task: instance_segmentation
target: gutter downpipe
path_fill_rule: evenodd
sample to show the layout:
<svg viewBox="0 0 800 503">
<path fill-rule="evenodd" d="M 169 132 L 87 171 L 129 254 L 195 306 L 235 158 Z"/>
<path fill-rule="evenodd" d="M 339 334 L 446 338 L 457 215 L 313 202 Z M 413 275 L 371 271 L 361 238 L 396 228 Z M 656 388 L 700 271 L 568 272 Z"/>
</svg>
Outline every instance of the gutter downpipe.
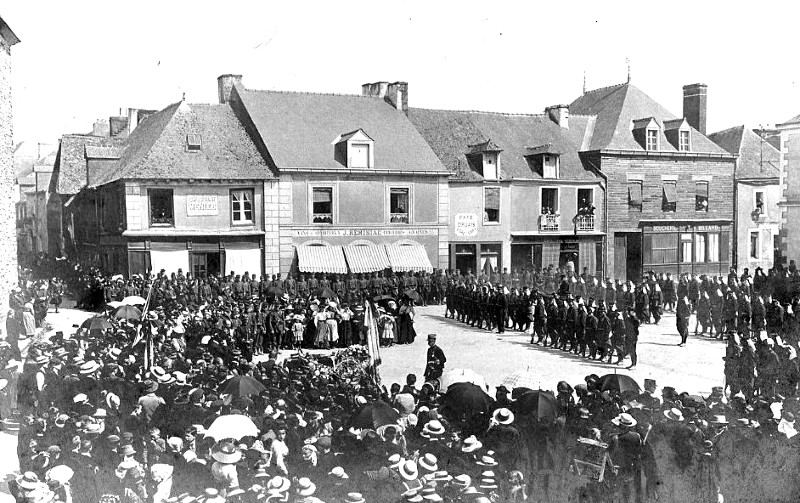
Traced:
<svg viewBox="0 0 800 503">
<path fill-rule="evenodd" d="M 609 219 L 608 214 L 608 186 L 609 180 L 607 175 L 605 175 L 587 156 L 586 161 L 590 168 L 604 180 L 605 184 L 603 185 L 604 197 L 604 232 L 606 245 L 604 248 L 603 264 L 604 268 L 604 277 L 611 277 L 608 270 L 607 264 L 608 248 L 609 244 L 608 239 L 610 234 L 608 226 Z"/>
</svg>

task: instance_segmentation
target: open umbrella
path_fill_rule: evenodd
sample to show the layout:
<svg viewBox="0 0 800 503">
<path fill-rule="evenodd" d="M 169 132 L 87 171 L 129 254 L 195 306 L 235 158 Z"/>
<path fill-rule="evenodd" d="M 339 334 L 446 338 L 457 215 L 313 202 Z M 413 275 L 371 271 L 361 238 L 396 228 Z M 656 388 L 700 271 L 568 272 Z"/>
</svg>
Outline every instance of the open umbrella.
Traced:
<svg viewBox="0 0 800 503">
<path fill-rule="evenodd" d="M 548 392 L 539 390 L 533 390 L 525 393 L 518 398 L 513 404 L 513 408 L 515 413 L 521 416 L 530 417 L 541 422 L 551 422 L 555 420 L 560 413 L 560 408 L 555 396 Z"/>
<path fill-rule="evenodd" d="M 244 375 L 245 376 L 240 375 L 232 378 L 225 383 L 222 393 L 240 397 L 252 395 L 257 395 L 267 389 L 261 382 L 250 376 Z"/>
<path fill-rule="evenodd" d="M 142 314 L 140 310 L 135 307 L 128 305 L 124 305 L 115 310 L 114 317 L 117 319 L 124 319 L 130 321 L 140 321 Z"/>
<path fill-rule="evenodd" d="M 512 391 L 516 388 L 538 389 L 541 382 L 541 376 L 538 376 L 529 370 L 518 370 L 506 376 L 501 380 L 500 384 L 504 386 L 510 391 Z"/>
<path fill-rule="evenodd" d="M 205 436 L 216 440 L 229 439 L 241 440 L 245 436 L 257 437 L 258 433 L 258 429 L 251 419 L 246 416 L 238 414 L 218 416 L 205 433 Z"/>
<path fill-rule="evenodd" d="M 376 429 L 386 425 L 395 424 L 400 417 L 398 412 L 385 402 L 378 401 L 378 402 L 369 403 L 362 406 L 351 418 L 350 426 L 356 428 Z"/>
<path fill-rule="evenodd" d="M 441 401 L 443 414 L 444 413 L 451 417 L 458 418 L 463 414 L 482 413 L 489 414 L 493 408 L 494 404 L 494 400 L 480 387 L 471 383 L 454 383 L 448 389 Z"/>
<path fill-rule="evenodd" d="M 123 298 L 122 303 L 126 305 L 133 305 L 131 306 L 139 305 L 143 305 L 146 303 L 146 299 L 143 298 L 139 296 L 130 296 Z"/>
<path fill-rule="evenodd" d="M 111 324 L 102 316 L 97 316 L 86 319 L 82 324 L 81 327 L 82 328 L 90 330 L 104 330 L 113 328 Z"/>
<path fill-rule="evenodd" d="M 118 308 L 124 305 L 126 305 L 119 301 L 111 301 L 106 303 L 106 305 L 114 309 Z"/>
<path fill-rule="evenodd" d="M 418 292 L 410 289 L 403 292 L 403 295 L 412 300 L 415 302 L 420 302 L 423 300 L 422 299 Z"/>
<path fill-rule="evenodd" d="M 622 393 L 629 391 L 640 393 L 641 389 L 637 382 L 627 374 L 608 374 L 601 377 L 599 383 L 598 387 L 600 391 L 615 391 Z"/>
<path fill-rule="evenodd" d="M 336 293 L 332 291 L 329 287 L 321 287 L 314 292 L 315 297 L 323 298 L 332 299 L 337 297 Z"/>
<path fill-rule="evenodd" d="M 440 390 L 444 391 L 448 390 L 450 386 L 456 383 L 471 383 L 479 387 L 483 390 L 488 389 L 484 378 L 473 370 L 456 368 L 449 371 L 443 375 L 440 381 Z"/>
</svg>

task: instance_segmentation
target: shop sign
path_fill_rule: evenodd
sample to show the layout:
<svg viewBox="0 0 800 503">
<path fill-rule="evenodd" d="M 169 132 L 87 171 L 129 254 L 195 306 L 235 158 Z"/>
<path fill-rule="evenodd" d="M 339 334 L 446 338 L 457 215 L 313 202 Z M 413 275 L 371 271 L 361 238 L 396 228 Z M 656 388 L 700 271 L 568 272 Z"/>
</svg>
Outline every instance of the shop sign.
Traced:
<svg viewBox="0 0 800 503">
<path fill-rule="evenodd" d="M 187 216 L 211 216 L 218 215 L 218 199 L 216 195 L 187 195 Z"/>
<path fill-rule="evenodd" d="M 292 237 L 371 237 L 394 236 L 429 236 L 438 234 L 437 229 L 433 228 L 388 229 L 368 229 L 362 228 L 332 229 L 296 229 L 292 231 Z"/>
<path fill-rule="evenodd" d="M 478 219 L 476 213 L 458 213 L 455 217 L 455 235 L 459 237 L 469 237 L 477 235 Z"/>
</svg>

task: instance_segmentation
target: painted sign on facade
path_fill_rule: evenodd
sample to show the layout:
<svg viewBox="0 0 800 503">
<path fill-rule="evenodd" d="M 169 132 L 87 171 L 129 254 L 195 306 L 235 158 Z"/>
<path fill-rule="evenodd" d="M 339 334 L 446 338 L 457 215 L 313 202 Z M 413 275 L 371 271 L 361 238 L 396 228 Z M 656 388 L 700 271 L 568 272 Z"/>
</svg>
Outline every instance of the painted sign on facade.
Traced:
<svg viewBox="0 0 800 503">
<path fill-rule="evenodd" d="M 187 216 L 213 216 L 218 214 L 218 199 L 216 195 L 187 195 Z"/>
<path fill-rule="evenodd" d="M 478 219 L 476 213 L 458 213 L 455 217 L 455 235 L 459 237 L 469 237 L 476 236 L 477 234 Z"/>
<path fill-rule="evenodd" d="M 296 229 L 292 231 L 292 237 L 368 237 L 391 236 L 426 236 L 437 235 L 438 230 L 434 228 L 391 229 L 373 229 L 363 228 L 341 229 L 318 229 Z"/>
</svg>

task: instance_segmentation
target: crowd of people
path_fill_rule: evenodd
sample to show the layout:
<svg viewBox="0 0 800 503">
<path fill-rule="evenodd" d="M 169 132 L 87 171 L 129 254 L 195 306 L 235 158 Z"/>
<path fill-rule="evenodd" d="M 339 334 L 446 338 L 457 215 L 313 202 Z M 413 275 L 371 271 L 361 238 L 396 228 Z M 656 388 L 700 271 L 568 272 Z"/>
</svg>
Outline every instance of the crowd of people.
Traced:
<svg viewBox="0 0 800 503">
<path fill-rule="evenodd" d="M 486 278 L 443 271 L 429 278 L 428 297 L 409 282 L 378 289 L 347 291 L 348 278 L 298 292 L 297 285 L 309 278 L 262 279 L 238 277 L 197 279 L 179 274 L 126 279 L 77 268 L 65 281 L 24 278 L 12 297 L 13 319 L 21 312 L 22 325 L 8 324 L 8 338 L 0 347 L 0 416 L 19 420 L 18 453 L 22 474 L 8 485 L 19 502 L 252 502 L 517 501 L 552 499 L 556 479 L 576 480 L 574 497 L 583 501 L 640 500 L 657 497 L 666 475 L 656 461 L 655 446 L 668 445 L 679 468 L 691 467 L 696 487 L 714 501 L 721 495 L 718 449 L 726 435 L 753 441 L 765 436 L 796 441 L 797 381 L 784 365 L 783 351 L 796 370 L 797 330 L 791 307 L 762 328 L 753 318 L 742 322 L 739 298 L 770 295 L 750 279 L 679 278 L 672 286 L 651 277 L 630 289 L 551 272 L 532 276 L 530 285 L 516 273 Z M 555 321 L 537 325 L 536 308 L 540 301 L 580 311 L 589 307 L 620 313 L 625 323 L 657 323 L 661 308 L 680 310 L 681 299 L 700 316 L 704 294 L 737 297 L 735 325 L 727 317 L 714 334 L 727 337 L 726 387 L 715 387 L 706 398 L 645 381 L 643 389 L 593 374 L 580 383 L 559 382 L 553 391 L 537 390 L 551 406 L 546 414 L 527 399 L 534 391 L 509 384 L 482 391 L 478 402 L 457 399 L 457 386 L 438 388 L 434 382 L 447 373 L 446 358 L 431 337 L 421 387 L 412 371 L 404 383 L 382 383 L 365 347 L 371 326 L 355 308 L 348 329 L 330 327 L 328 313 L 340 324 L 341 309 L 354 304 L 369 309 L 378 321 L 396 305 L 413 308 L 416 292 L 421 303 L 445 301 L 448 315 L 486 328 L 530 330 L 535 342 L 581 352 L 581 340 Z M 18 339 L 35 335 L 24 330 L 27 306 L 42 296 L 55 307 L 68 286 L 83 307 L 98 309 L 104 323 L 32 341 L 22 363 Z M 599 463 L 607 468 L 601 481 L 586 475 L 575 461 L 588 440 L 608 453 Z M 113 303 L 138 295 L 146 306 L 141 317 L 121 316 Z M 609 346 L 585 344 L 590 356 L 621 356 L 611 328 Z M 509 301 L 493 318 L 487 307 L 488 291 Z M 301 348 L 338 346 L 337 351 L 311 355 Z M 661 290 L 662 300 L 654 310 L 649 300 L 651 290 Z M 300 348 L 292 357 L 280 360 L 279 349 Z M 328 328 L 327 338 L 319 339 L 320 324 Z M 527 295 L 524 317 L 518 302 Z M 701 293 L 692 304 L 694 284 Z M 329 287 L 335 295 L 317 295 Z M 235 427 L 222 428 L 231 417 Z"/>
</svg>

